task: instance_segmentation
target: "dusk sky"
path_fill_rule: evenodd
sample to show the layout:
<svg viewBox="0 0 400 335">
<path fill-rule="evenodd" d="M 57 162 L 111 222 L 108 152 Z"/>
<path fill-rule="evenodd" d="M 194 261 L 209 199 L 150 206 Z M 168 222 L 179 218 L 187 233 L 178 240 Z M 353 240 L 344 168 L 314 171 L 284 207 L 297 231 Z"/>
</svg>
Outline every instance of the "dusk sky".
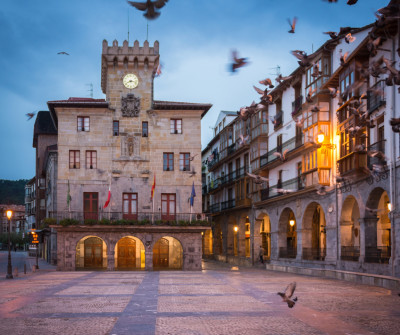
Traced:
<svg viewBox="0 0 400 335">
<path fill-rule="evenodd" d="M 148 22 L 148 39 L 151 47 L 156 39 L 160 44 L 160 61 L 164 65 L 161 77 L 155 78 L 154 95 L 155 100 L 208 103 L 214 104 L 202 122 L 202 148 L 206 146 L 212 136 L 212 129 L 220 110 L 236 111 L 260 98 L 252 86 L 260 86 L 257 81 L 269 77 L 275 81 L 277 65 L 284 76 L 289 74 L 298 66 L 296 58 L 290 54 L 290 50 L 300 49 L 310 53 L 330 38 L 323 31 L 339 31 L 340 27 L 360 27 L 375 21 L 374 11 L 389 4 L 389 0 L 359 0 L 356 5 L 348 6 L 344 0 L 333 3 L 321 0 L 169 0 L 158 19 Z M 47 0 L 2 0 L 0 10 L 0 64 L 2 71 L 0 78 L 0 96 L 1 152 L 0 179 L 31 179 L 35 173 L 35 151 L 32 146 L 34 119 L 27 121 L 26 113 L 48 110 L 46 101 L 67 99 L 71 97 L 90 97 L 90 84 L 93 84 L 93 98 L 105 98 L 100 86 L 102 40 L 106 39 L 110 45 L 115 38 L 121 46 L 124 39 L 128 39 L 128 16 L 129 20 L 129 46 L 137 39 L 141 46 L 146 39 L 147 22 L 142 13 L 127 4 L 126 0 L 71 0 L 67 1 Z M 231 49 L 237 49 L 240 57 L 249 57 L 250 64 L 234 74 L 227 71 Z M 290 34 L 287 18 L 299 17 L 295 34 Z M 69 56 L 56 54 L 62 51 L 69 52 Z"/>
</svg>

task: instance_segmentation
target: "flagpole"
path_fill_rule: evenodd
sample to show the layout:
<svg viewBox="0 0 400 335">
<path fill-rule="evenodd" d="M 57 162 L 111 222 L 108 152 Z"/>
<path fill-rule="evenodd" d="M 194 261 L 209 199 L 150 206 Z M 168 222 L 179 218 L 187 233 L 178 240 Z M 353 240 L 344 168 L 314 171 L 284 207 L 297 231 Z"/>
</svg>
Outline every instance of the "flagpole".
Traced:
<svg viewBox="0 0 400 335">
<path fill-rule="evenodd" d="M 111 204 L 109 207 L 109 220 L 111 220 L 111 212 L 110 214 L 111 210 Z M 112 178 L 110 174 L 110 180 L 109 189 L 109 193 L 111 190 L 111 182 Z"/>
</svg>

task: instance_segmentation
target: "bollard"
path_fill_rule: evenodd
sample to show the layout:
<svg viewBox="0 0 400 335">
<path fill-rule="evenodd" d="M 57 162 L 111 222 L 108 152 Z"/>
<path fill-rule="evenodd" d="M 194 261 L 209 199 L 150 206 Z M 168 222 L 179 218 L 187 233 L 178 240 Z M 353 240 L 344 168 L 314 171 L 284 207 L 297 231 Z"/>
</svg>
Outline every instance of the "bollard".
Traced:
<svg viewBox="0 0 400 335">
<path fill-rule="evenodd" d="M 26 274 L 26 263 L 24 263 L 24 274 Z"/>
</svg>

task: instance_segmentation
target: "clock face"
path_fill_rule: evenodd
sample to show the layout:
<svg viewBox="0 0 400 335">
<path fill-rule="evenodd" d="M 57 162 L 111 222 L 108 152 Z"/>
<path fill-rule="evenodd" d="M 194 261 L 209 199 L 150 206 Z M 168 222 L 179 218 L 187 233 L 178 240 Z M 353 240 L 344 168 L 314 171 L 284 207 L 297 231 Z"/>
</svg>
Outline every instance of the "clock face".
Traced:
<svg viewBox="0 0 400 335">
<path fill-rule="evenodd" d="M 124 76 L 123 81 L 124 86 L 130 89 L 132 89 L 138 86 L 139 81 L 136 75 L 129 73 Z"/>
</svg>

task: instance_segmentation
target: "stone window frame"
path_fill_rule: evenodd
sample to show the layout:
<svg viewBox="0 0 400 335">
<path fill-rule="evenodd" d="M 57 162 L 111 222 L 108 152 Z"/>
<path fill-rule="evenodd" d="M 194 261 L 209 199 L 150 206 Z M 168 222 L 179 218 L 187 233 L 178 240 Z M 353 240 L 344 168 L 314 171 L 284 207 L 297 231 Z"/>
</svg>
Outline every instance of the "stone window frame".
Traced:
<svg viewBox="0 0 400 335">
<path fill-rule="evenodd" d="M 142 137 L 147 137 L 149 136 L 149 132 L 148 121 L 143 121 L 142 124 Z"/>
<path fill-rule="evenodd" d="M 113 136 L 119 136 L 119 121 L 117 120 L 113 120 Z"/>
<path fill-rule="evenodd" d="M 182 134 L 182 119 L 170 119 L 170 133 L 173 134 Z"/>
<path fill-rule="evenodd" d="M 69 168 L 72 169 L 80 169 L 80 150 L 69 150 Z"/>
<path fill-rule="evenodd" d="M 86 156 L 85 154 L 86 162 L 86 169 L 97 169 L 97 151 L 95 150 L 86 150 Z"/>
<path fill-rule="evenodd" d="M 86 116 L 77 116 L 77 131 L 80 132 L 89 132 L 90 130 L 90 117 Z"/>
<path fill-rule="evenodd" d="M 190 153 L 185 152 L 181 152 L 179 158 L 179 170 L 182 171 L 190 171 Z"/>
<path fill-rule="evenodd" d="M 174 169 L 174 153 L 169 152 L 165 152 L 164 154 L 163 152 L 163 171 L 173 171 Z"/>
</svg>

